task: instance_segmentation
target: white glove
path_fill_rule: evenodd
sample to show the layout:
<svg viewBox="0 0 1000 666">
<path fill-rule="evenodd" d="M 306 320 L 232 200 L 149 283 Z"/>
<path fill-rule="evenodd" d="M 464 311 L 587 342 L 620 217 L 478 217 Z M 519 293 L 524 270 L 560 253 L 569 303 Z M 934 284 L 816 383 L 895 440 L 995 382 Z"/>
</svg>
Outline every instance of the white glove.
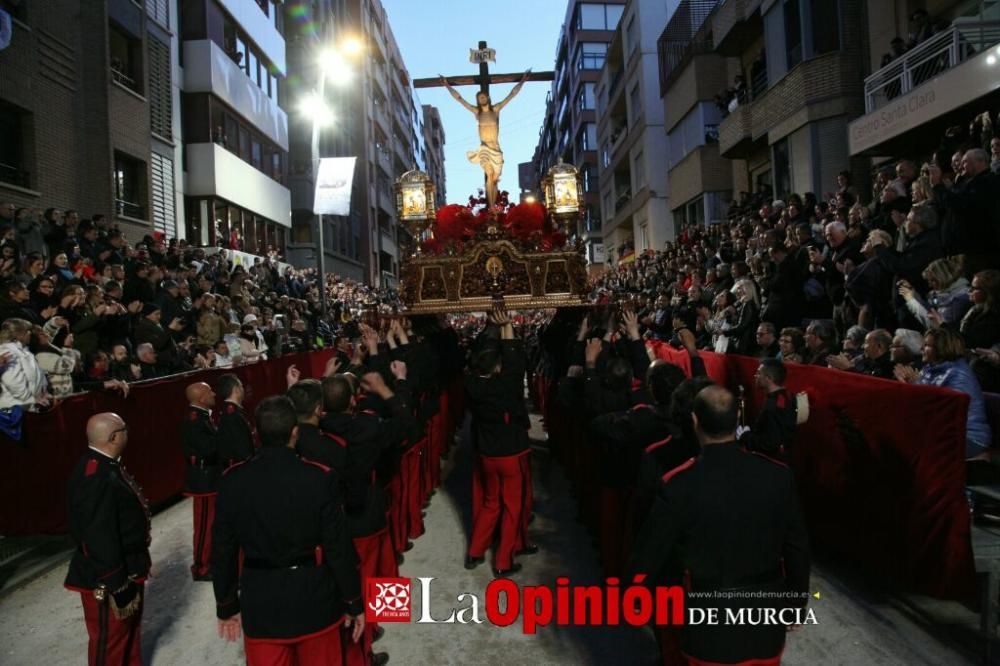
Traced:
<svg viewBox="0 0 1000 666">
<path fill-rule="evenodd" d="M 741 439 L 743 435 L 750 432 L 750 427 L 746 426 L 737 426 L 736 432 L 737 440 Z"/>
</svg>

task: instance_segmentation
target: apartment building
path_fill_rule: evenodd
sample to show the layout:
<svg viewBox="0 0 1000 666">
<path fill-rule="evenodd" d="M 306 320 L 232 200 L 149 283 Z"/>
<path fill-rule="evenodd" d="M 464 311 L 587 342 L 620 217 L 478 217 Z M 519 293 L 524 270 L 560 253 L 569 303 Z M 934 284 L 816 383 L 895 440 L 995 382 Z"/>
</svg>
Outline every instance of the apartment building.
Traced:
<svg viewBox="0 0 1000 666">
<path fill-rule="evenodd" d="M 846 142 L 849 121 L 863 113 L 862 74 L 868 57 L 865 3 L 857 0 L 729 0 L 718 4 L 711 17 L 711 36 L 716 54 L 738 60 L 736 72 L 743 78 L 745 91 L 719 124 L 719 153 L 724 157 L 735 160 L 732 185 L 735 192 L 769 189 L 779 197 L 790 192 L 814 192 L 821 195 L 836 189 L 836 173 L 847 168 L 860 174 L 866 171 L 864 161 L 852 160 Z M 735 86 L 735 75 L 727 87 Z"/>
<path fill-rule="evenodd" d="M 77 209 L 84 218 L 96 213 L 107 215 L 134 241 L 157 230 L 171 237 L 184 234 L 181 159 L 180 77 L 176 2 L 161 0 L 141 2 L 92 2 L 80 0 L 54 0 L 30 3 L 1 0 L 0 8 L 12 17 L 11 43 L 0 52 L 0 199 L 21 207 Z"/>
<path fill-rule="evenodd" d="M 444 147 L 445 143 L 445 133 L 443 128 L 439 111 L 436 106 L 423 104 L 422 109 L 423 133 L 423 141 L 426 157 L 425 161 L 426 171 L 436 185 L 436 206 L 441 207 L 447 205 L 446 186 L 445 159 Z"/>
<path fill-rule="evenodd" d="M 609 0 L 605 2 L 586 2 L 570 0 L 567 5 L 566 16 L 556 48 L 555 79 L 546 101 L 546 112 L 531 165 L 519 169 L 521 189 L 528 192 L 537 190 L 540 178 L 560 159 L 575 165 L 581 171 L 585 194 L 586 213 L 574 234 L 585 243 L 588 261 L 598 270 L 605 260 L 604 244 L 602 240 L 602 214 L 598 183 L 598 140 L 596 86 L 607 57 L 608 49 L 625 9 L 625 0 Z"/>
<path fill-rule="evenodd" d="M 296 100 L 315 89 L 319 74 L 314 62 L 320 49 L 345 38 L 360 40 L 365 47 L 359 57 L 349 63 L 354 69 L 352 83 L 343 87 L 326 86 L 326 99 L 335 116 L 335 123 L 322 130 L 319 157 L 357 156 L 350 216 L 324 216 L 324 239 L 327 272 L 384 286 L 396 285 L 400 259 L 411 239 L 408 229 L 397 224 L 393 186 L 396 178 L 409 169 L 425 166 L 424 126 L 423 109 L 417 105 L 409 76 L 382 5 L 378 0 L 304 0 L 285 4 L 288 17 L 296 16 L 296 32 L 291 49 L 298 74 L 289 86 L 289 97 Z M 312 212 L 315 182 L 312 172 L 311 119 L 292 114 L 292 148 L 293 240 L 288 254 L 296 265 L 316 265 L 317 223 Z M 439 163 L 443 171 L 443 156 Z"/>
<path fill-rule="evenodd" d="M 737 72 L 737 60 L 714 53 L 709 17 L 720 0 L 682 0 L 668 22 L 658 41 L 660 87 L 667 138 L 667 179 L 670 189 L 670 207 L 675 230 L 694 224 L 714 223 L 725 219 L 733 188 L 733 167 L 731 162 L 721 156 L 719 149 L 719 125 L 723 114 L 715 97 L 730 84 Z"/>
<path fill-rule="evenodd" d="M 291 224 L 290 192 L 287 186 L 288 122 L 282 90 L 287 73 L 283 5 L 272 0 L 179 0 L 179 26 L 183 80 L 181 99 L 184 156 L 186 237 L 192 244 L 231 247 L 262 256 L 272 248 L 283 253 Z"/>
<path fill-rule="evenodd" d="M 629 0 L 608 48 L 606 60 L 595 89 L 597 108 L 597 129 L 599 148 L 599 187 L 603 226 L 603 242 L 608 261 L 615 263 L 626 261 L 645 250 L 660 248 L 675 236 L 668 205 L 667 160 L 667 137 L 664 125 L 664 105 L 660 98 L 657 41 L 668 18 L 666 3 Z"/>
<path fill-rule="evenodd" d="M 851 157 L 906 156 L 927 156 L 939 146 L 946 129 L 953 126 L 967 127 L 971 119 L 985 111 L 995 112 L 1000 95 L 997 91 L 996 74 L 1000 57 L 1000 33 L 996 28 L 1000 23 L 1000 4 L 994 0 L 940 0 L 919 3 L 903 0 L 871 0 L 866 7 L 868 49 L 864 55 L 864 113 L 850 124 L 847 137 Z M 906 49 L 901 55 L 890 54 L 891 41 L 897 37 L 903 39 Z"/>
</svg>

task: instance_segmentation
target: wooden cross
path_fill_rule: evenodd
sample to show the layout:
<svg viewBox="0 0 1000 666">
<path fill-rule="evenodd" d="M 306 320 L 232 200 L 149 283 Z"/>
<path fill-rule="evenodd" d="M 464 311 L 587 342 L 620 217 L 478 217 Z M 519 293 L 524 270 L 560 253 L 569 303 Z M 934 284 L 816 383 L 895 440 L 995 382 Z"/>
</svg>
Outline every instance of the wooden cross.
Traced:
<svg viewBox="0 0 1000 666">
<path fill-rule="evenodd" d="M 489 71 L 487 58 L 479 61 L 479 75 L 449 76 L 445 77 L 448 84 L 453 86 L 480 85 L 480 91 L 488 95 L 490 84 L 511 83 L 516 83 L 524 79 L 524 73 L 492 74 Z M 414 79 L 413 84 L 414 88 L 420 88 L 443 87 L 440 78 Z M 551 71 L 544 72 L 532 72 L 527 76 L 526 81 L 553 81 L 555 74 Z M 488 50 L 487 41 L 479 41 L 477 49 L 481 52 Z"/>
</svg>

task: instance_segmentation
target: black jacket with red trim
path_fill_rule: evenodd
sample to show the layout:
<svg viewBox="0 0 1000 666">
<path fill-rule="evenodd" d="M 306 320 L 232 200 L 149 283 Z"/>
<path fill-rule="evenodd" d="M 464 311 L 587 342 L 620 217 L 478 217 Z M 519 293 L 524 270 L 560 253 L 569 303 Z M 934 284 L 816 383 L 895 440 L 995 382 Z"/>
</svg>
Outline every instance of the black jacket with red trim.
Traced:
<svg viewBox="0 0 1000 666">
<path fill-rule="evenodd" d="M 528 430 L 530 426 L 524 394 L 524 379 L 526 368 L 526 361 L 523 344 L 520 340 L 500 340 L 501 372 L 496 376 L 483 377 L 471 372 L 465 377 L 466 406 L 472 417 L 471 428 L 474 442 L 479 454 L 490 457 L 499 457 L 519 454 L 529 448 Z"/>
<path fill-rule="evenodd" d="M 319 426 L 303 423 L 299 423 L 298 428 L 299 433 L 296 448 L 300 456 L 310 461 L 317 462 L 331 468 L 342 478 L 346 470 L 347 452 L 347 443 L 345 439 L 337 435 L 322 431 Z"/>
<path fill-rule="evenodd" d="M 77 548 L 71 560 L 65 582 L 67 588 L 91 591 L 103 584 L 111 591 L 120 589 L 130 576 L 145 578 L 150 570 L 150 522 L 147 502 L 136 483 L 121 467 L 119 462 L 93 449 L 88 449 L 73 470 L 69 483 L 69 533 Z"/>
<path fill-rule="evenodd" d="M 359 614 L 363 609 L 356 554 L 349 537 L 336 473 L 322 465 L 301 459 L 288 447 L 263 447 L 253 458 L 230 468 L 221 479 L 213 530 L 212 571 L 218 618 L 225 619 L 241 612 L 243 630 L 249 638 L 287 639 L 316 633 L 337 622 L 344 613 Z M 240 550 L 245 559 L 240 575 Z"/>
<path fill-rule="evenodd" d="M 234 463 L 249 459 L 253 454 L 255 450 L 252 427 L 242 406 L 226 400 L 220 411 L 218 427 L 218 455 L 221 463 L 225 468 Z"/>
<path fill-rule="evenodd" d="M 188 494 L 212 494 L 217 492 L 218 483 L 222 470 L 222 464 L 219 454 L 219 435 L 208 411 L 189 405 L 186 410 L 185 417 L 180 429 L 182 448 L 186 466 L 184 492 Z"/>
<path fill-rule="evenodd" d="M 628 410 L 599 416 L 592 421 L 590 427 L 591 441 L 602 448 L 601 478 L 604 485 L 612 487 L 628 487 L 636 485 L 642 459 L 648 446 L 675 434 L 666 409 L 641 402 Z M 657 453 L 657 459 L 664 458 L 665 471 L 680 464 L 697 453 L 697 449 L 682 445 L 679 439 L 677 444 Z"/>
<path fill-rule="evenodd" d="M 768 394 L 749 433 L 740 440 L 748 449 L 759 452 L 779 460 L 787 460 L 794 437 L 797 418 L 797 406 L 795 397 L 783 388 Z"/>
<path fill-rule="evenodd" d="M 414 427 L 413 411 L 410 404 L 411 396 L 406 382 L 396 382 L 393 397 L 384 403 L 390 414 L 391 418 L 381 418 L 376 414 L 366 410 L 358 413 L 327 414 L 321 419 L 320 427 L 325 432 L 340 438 L 346 442 L 346 452 L 342 474 L 345 497 L 345 508 L 352 536 L 358 537 L 372 534 L 385 526 L 385 498 L 383 490 L 376 481 L 375 467 L 389 449 L 402 447 L 407 441 Z"/>
<path fill-rule="evenodd" d="M 703 592 L 742 590 L 745 594 L 702 598 L 688 595 L 687 607 L 716 607 L 723 618 L 728 609 L 803 606 L 808 598 L 810 564 L 807 537 L 791 472 L 785 465 L 731 443 L 704 445 L 698 457 L 667 474 L 647 520 L 643 524 L 626 577 L 630 579 L 638 573 L 648 574 L 647 583 L 653 585 L 687 574 L 691 590 Z M 686 654 L 708 662 L 737 663 L 748 660 L 772 658 L 782 652 L 787 628 L 781 625 L 720 624 L 716 625 L 688 625 L 683 628 L 682 648 Z M 763 598 L 756 592 L 794 594 Z"/>
</svg>

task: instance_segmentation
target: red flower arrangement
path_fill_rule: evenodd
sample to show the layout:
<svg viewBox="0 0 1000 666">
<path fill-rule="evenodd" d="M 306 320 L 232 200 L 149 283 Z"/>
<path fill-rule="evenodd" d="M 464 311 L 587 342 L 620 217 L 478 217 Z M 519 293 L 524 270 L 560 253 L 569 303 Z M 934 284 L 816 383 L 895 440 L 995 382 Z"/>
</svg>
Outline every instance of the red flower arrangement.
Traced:
<svg viewBox="0 0 1000 666">
<path fill-rule="evenodd" d="M 438 209 L 432 238 L 423 241 L 421 247 L 424 253 L 439 254 L 451 248 L 459 252 L 463 244 L 473 239 L 490 220 L 490 214 L 485 197 L 480 190 L 479 196 L 470 196 L 468 205 L 450 204 Z M 553 231 L 548 223 L 545 206 L 538 202 L 510 205 L 508 192 L 503 191 L 498 194 L 496 209 L 496 220 L 509 236 L 524 243 L 534 243 L 541 249 L 547 251 L 564 246 L 566 238 L 564 233 Z"/>
</svg>

